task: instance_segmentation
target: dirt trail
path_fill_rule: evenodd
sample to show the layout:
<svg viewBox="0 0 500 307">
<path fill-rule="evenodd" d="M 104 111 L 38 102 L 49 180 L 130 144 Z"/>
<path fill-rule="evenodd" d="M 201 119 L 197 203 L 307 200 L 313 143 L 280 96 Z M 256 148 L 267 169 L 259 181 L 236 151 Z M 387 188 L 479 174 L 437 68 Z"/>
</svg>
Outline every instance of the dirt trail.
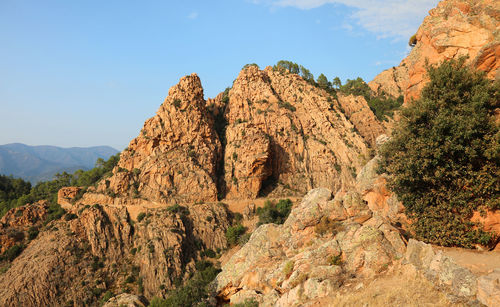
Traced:
<svg viewBox="0 0 500 307">
<path fill-rule="evenodd" d="M 442 250 L 444 254 L 454 259 L 457 264 L 467 268 L 472 272 L 477 275 L 482 275 L 490 273 L 495 269 L 500 269 L 500 252 L 496 251 L 481 251 L 456 248 L 434 247 L 439 250 Z"/>
</svg>

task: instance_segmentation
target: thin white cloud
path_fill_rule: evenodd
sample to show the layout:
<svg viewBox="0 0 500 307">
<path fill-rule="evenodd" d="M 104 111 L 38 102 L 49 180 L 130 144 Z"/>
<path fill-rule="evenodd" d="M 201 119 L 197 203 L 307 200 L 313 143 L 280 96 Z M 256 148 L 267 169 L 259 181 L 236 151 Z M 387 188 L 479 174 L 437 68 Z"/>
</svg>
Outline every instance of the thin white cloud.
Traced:
<svg viewBox="0 0 500 307">
<path fill-rule="evenodd" d="M 359 25 L 370 32 L 376 33 L 378 37 L 382 38 L 386 37 L 407 38 L 414 34 L 430 9 L 436 6 L 439 0 L 253 0 L 253 3 L 270 5 L 274 7 L 295 7 L 301 9 L 313 9 L 328 4 L 340 4 L 354 9 L 356 11 L 349 17 L 356 20 Z"/>
<path fill-rule="evenodd" d="M 190 19 L 194 19 L 198 18 L 199 15 L 198 12 L 193 12 L 191 13 L 187 16 L 189 20 Z"/>
</svg>

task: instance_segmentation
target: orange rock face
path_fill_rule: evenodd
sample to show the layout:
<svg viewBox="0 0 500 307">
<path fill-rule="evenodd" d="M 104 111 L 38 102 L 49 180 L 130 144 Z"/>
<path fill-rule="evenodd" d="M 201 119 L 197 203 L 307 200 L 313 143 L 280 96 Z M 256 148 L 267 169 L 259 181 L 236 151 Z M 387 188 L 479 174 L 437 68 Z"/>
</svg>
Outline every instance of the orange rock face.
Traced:
<svg viewBox="0 0 500 307">
<path fill-rule="evenodd" d="M 0 254 L 1 254 L 14 245 L 21 243 L 25 243 L 27 236 L 27 232 L 30 227 L 39 227 L 47 217 L 48 213 L 48 208 L 49 206 L 47 201 L 42 200 L 36 203 L 23 206 L 9 210 L 0 220 Z"/>
<path fill-rule="evenodd" d="M 431 10 L 416 33 L 417 43 L 407 58 L 403 60 L 399 66 L 382 72 L 369 83 L 370 87 L 377 92 L 384 91 L 389 94 L 396 97 L 404 93 L 405 102 L 418 98 L 427 80 L 426 75 L 426 63 L 436 64 L 448 59 L 457 59 L 462 56 L 468 56 L 467 63 L 473 67 L 483 71 L 492 79 L 499 79 L 500 55 L 500 38 L 498 34 L 500 27 L 500 2 L 492 0 L 480 1 L 452 0 L 440 1 L 437 7 Z"/>
<path fill-rule="evenodd" d="M 76 196 L 81 189 L 82 188 L 76 187 L 63 187 L 65 188 L 61 188 L 58 192 L 58 203 L 62 208 L 67 209 L 68 209 L 72 207 L 72 203 L 71 202 Z"/>
<path fill-rule="evenodd" d="M 236 199 L 253 199 L 261 195 L 288 196 L 302 195 L 312 188 L 325 187 L 335 191 L 353 185 L 356 173 L 369 158 L 376 137 L 385 131 L 363 98 L 350 96 L 337 99 L 325 91 L 311 85 L 297 75 L 275 71 L 271 67 L 261 70 L 254 65 L 241 71 L 232 88 L 212 99 L 204 100 L 200 79 L 195 74 L 182 78 L 179 83 L 171 88 L 168 96 L 154 117 L 146 121 L 140 135 L 130 142 L 129 147 L 120 155 L 120 160 L 111 177 L 102 180 L 96 189 L 91 188 L 83 198 L 84 204 L 95 204 L 132 205 L 136 203 L 184 203 L 204 201 L 215 201 L 219 198 Z M 61 202 L 65 196 L 69 190 L 61 192 Z"/>
<path fill-rule="evenodd" d="M 131 198 L 139 198 L 151 201 L 164 202 L 177 202 L 213 201 L 217 200 L 216 171 L 217 163 L 221 156 L 221 146 L 213 125 L 212 117 L 207 111 L 200 80 L 196 73 L 181 79 L 179 83 L 171 88 L 168 96 L 157 112 L 155 116 L 146 121 L 140 135 L 131 141 L 127 149 L 121 153 L 119 164 L 113 171 L 113 175 L 109 178 L 100 182 L 97 191 L 101 193 Z"/>
<path fill-rule="evenodd" d="M 225 117 L 227 121 L 224 163 L 225 182 L 228 198 L 253 198 L 262 193 L 266 194 L 271 190 L 278 195 L 302 195 L 310 189 L 316 187 L 325 187 L 334 190 L 348 186 L 354 182 L 353 174 L 366 162 L 362 158 L 369 156 L 369 148 L 375 137 L 384 132 L 384 128 L 378 122 L 364 100 L 343 97 L 340 102 L 324 91 L 309 84 L 297 75 L 275 71 L 270 67 L 260 71 L 255 65 L 241 71 L 228 94 L 229 101 L 225 107 Z"/>
</svg>

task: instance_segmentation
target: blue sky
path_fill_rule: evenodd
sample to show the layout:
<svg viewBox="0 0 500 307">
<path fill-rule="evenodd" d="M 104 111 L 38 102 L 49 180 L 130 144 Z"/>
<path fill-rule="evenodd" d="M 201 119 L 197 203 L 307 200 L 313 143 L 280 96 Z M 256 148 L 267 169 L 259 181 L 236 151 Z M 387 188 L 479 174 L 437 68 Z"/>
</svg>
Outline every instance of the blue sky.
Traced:
<svg viewBox="0 0 500 307">
<path fill-rule="evenodd" d="M 281 59 L 291 60 L 309 68 L 315 76 L 324 73 L 330 80 L 337 75 L 344 81 L 360 76 L 367 81 L 383 70 L 398 64 L 408 52 L 407 40 L 416 31 L 429 9 L 437 4 L 437 0 L 296 0 L 134 1 L 0 0 L 0 144 L 19 142 L 31 145 L 82 146 L 109 145 L 121 150 L 138 134 L 145 120 L 154 114 L 172 86 L 183 76 L 195 72 L 200 76 L 205 90 L 205 97 L 213 97 L 232 83 L 245 63 L 256 63 L 263 67 L 274 64 Z"/>
</svg>

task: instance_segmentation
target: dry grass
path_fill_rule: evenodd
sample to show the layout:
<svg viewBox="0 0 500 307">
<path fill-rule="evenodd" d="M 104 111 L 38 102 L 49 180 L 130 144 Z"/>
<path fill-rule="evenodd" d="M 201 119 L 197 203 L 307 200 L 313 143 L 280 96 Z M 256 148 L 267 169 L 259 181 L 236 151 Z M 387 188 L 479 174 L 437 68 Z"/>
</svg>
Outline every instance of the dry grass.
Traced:
<svg viewBox="0 0 500 307">
<path fill-rule="evenodd" d="M 453 304 L 447 299 L 445 294 L 436 290 L 430 282 L 422 276 L 408 273 L 393 273 L 390 275 L 382 276 L 370 282 L 365 282 L 365 286 L 357 290 L 352 289 L 338 293 L 336 297 L 329 297 L 318 300 L 313 306 L 401 306 L 407 307 L 412 306 L 416 307 L 429 306 L 461 306 L 463 305 Z"/>
</svg>

